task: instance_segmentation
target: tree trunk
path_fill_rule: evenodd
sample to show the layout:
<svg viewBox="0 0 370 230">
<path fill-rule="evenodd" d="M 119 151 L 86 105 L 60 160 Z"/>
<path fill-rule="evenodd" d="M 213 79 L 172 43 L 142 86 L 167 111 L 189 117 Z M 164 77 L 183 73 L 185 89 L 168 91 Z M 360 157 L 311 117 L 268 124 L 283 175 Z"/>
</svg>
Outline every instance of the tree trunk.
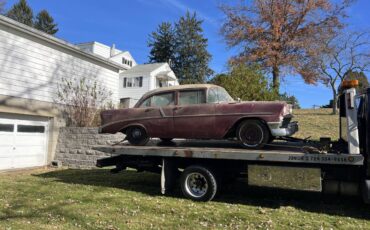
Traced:
<svg viewBox="0 0 370 230">
<path fill-rule="evenodd" d="M 333 115 L 337 114 L 337 108 L 338 102 L 337 104 L 338 100 L 337 91 L 336 92 L 335 84 L 331 84 L 333 95 L 333 101 L 332 110 L 333 108 L 332 114 L 335 114 Z"/>
<path fill-rule="evenodd" d="M 272 74 L 273 76 L 273 89 L 279 94 L 280 78 L 280 74 L 278 66 L 273 66 Z"/>
</svg>

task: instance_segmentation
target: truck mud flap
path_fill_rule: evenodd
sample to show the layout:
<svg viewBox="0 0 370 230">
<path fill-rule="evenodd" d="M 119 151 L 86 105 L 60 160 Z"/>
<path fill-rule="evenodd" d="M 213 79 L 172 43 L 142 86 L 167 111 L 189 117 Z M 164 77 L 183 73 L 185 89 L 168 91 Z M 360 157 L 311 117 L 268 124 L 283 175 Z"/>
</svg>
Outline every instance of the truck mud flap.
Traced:
<svg viewBox="0 0 370 230">
<path fill-rule="evenodd" d="M 173 160 L 164 158 L 162 159 L 161 172 L 161 192 L 163 195 L 166 194 L 172 190 L 173 190 L 174 186 L 175 186 L 176 180 L 180 174 Z"/>
</svg>

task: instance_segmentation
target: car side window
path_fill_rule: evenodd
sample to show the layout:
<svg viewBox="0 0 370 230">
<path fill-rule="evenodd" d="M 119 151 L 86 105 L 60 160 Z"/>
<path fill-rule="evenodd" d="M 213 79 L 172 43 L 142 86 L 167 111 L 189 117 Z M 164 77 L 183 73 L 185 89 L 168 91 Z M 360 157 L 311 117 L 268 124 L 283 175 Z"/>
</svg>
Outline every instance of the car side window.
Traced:
<svg viewBox="0 0 370 230">
<path fill-rule="evenodd" d="M 207 103 L 213 104 L 211 103 L 216 103 L 220 102 L 218 101 L 217 90 L 215 88 L 211 88 L 208 90 L 208 94 Z"/>
<path fill-rule="evenodd" d="M 143 103 L 139 106 L 142 107 L 161 107 L 170 105 L 174 105 L 174 93 L 165 93 L 161 94 L 155 95 L 143 101 Z"/>
<path fill-rule="evenodd" d="M 149 98 L 148 98 L 142 102 L 140 106 L 141 108 L 146 107 L 150 107 L 151 102 L 150 104 L 152 97 L 151 97 Z"/>
<path fill-rule="evenodd" d="M 191 91 L 180 91 L 179 94 L 179 105 L 185 105 L 200 104 L 205 103 L 205 99 L 204 90 L 193 90 Z"/>
</svg>

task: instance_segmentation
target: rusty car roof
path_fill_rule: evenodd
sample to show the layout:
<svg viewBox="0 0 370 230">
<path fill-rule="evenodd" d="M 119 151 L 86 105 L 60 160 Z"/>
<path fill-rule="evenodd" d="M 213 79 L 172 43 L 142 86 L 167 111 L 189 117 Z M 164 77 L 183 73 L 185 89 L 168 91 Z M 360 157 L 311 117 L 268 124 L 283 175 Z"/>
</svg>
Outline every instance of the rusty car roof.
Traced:
<svg viewBox="0 0 370 230">
<path fill-rule="evenodd" d="M 221 87 L 216 85 L 210 84 L 183 84 L 185 85 L 180 85 L 165 87 L 158 88 L 150 91 L 146 93 L 142 96 L 142 98 L 146 97 L 149 95 L 150 95 L 162 92 L 179 90 L 186 89 L 193 89 L 206 88 L 217 87 Z"/>
</svg>

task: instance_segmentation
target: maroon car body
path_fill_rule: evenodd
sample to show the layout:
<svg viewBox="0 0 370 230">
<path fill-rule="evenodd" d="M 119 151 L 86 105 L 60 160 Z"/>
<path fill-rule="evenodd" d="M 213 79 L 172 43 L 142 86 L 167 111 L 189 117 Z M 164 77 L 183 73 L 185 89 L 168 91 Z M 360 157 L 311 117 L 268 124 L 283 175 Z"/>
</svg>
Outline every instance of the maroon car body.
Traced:
<svg viewBox="0 0 370 230">
<path fill-rule="evenodd" d="M 258 121 L 265 126 L 269 133 L 269 139 L 279 136 L 289 136 L 298 130 L 297 123 L 290 123 L 291 115 L 291 107 L 285 102 L 274 101 L 272 102 L 235 102 L 222 87 L 208 84 L 200 84 L 196 85 L 185 85 L 162 88 L 151 91 L 145 94 L 137 103 L 134 108 L 102 111 L 101 115 L 102 125 L 100 128 L 100 133 L 114 133 L 121 132 L 126 133 L 132 127 L 139 127 L 145 132 L 148 137 L 155 137 L 165 139 L 179 138 L 196 139 L 221 139 L 237 137 L 236 133 L 241 123 L 246 120 L 251 120 Z"/>
</svg>

